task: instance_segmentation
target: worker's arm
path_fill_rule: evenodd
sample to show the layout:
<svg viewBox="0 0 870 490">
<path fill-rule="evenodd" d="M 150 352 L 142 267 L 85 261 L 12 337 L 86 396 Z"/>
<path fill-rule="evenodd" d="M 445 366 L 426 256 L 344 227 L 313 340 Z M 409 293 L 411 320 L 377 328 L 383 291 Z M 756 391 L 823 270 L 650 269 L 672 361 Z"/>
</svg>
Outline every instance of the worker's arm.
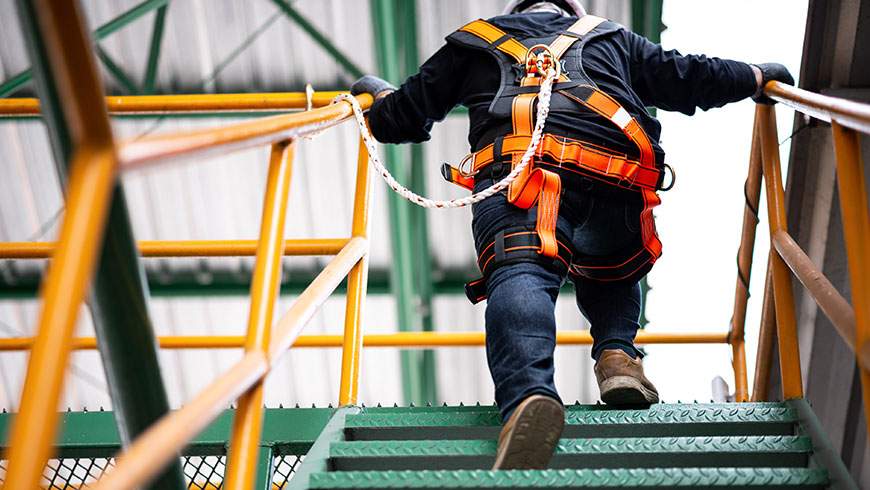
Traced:
<svg viewBox="0 0 870 490">
<path fill-rule="evenodd" d="M 665 50 L 660 46 L 635 33 L 625 31 L 626 40 L 629 50 L 632 87 L 645 104 L 667 110 L 677 111 L 690 115 L 698 108 L 705 110 L 759 95 L 759 85 L 774 78 L 794 84 L 790 77 L 786 80 L 782 73 L 789 74 L 784 68 L 773 73 L 773 78 L 764 78 L 764 70 L 742 62 L 699 55 L 681 55 L 677 50 Z M 758 65 L 762 67 L 771 65 Z"/>
<path fill-rule="evenodd" d="M 369 121 L 373 135 L 381 143 L 417 143 L 429 140 L 431 127 L 436 122 L 443 120 L 450 111 L 458 104 L 464 78 L 456 66 L 457 48 L 450 45 L 445 45 L 421 66 L 419 73 L 409 77 L 396 91 L 391 91 L 391 87 L 381 87 L 374 103 L 369 112 Z"/>
</svg>

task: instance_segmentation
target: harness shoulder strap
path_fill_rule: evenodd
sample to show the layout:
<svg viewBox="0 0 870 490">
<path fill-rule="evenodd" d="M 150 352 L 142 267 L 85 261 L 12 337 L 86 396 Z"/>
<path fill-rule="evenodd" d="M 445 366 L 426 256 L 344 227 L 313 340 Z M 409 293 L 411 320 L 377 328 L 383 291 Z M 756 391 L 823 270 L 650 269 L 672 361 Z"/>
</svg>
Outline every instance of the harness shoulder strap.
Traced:
<svg viewBox="0 0 870 490">
<path fill-rule="evenodd" d="M 466 33 L 470 34 L 486 43 L 488 47 L 496 49 L 510 56 L 519 63 L 524 63 L 528 49 L 521 43 L 501 29 L 484 20 L 480 19 L 470 22 L 461 28 L 456 32 Z"/>
<path fill-rule="evenodd" d="M 550 45 L 550 49 L 557 60 L 560 60 L 563 54 L 580 38 L 584 36 L 606 21 L 606 19 L 600 17 L 589 15 L 585 15 L 567 29 L 566 33 L 559 35 Z"/>
</svg>

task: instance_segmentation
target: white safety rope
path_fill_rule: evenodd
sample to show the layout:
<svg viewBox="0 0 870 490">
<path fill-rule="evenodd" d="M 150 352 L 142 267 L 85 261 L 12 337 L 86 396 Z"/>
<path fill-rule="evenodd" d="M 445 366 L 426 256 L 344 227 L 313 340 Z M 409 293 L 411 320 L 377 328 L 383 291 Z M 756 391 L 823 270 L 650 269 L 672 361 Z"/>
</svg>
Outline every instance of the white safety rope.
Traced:
<svg viewBox="0 0 870 490">
<path fill-rule="evenodd" d="M 378 154 L 376 143 L 369 130 L 365 120 L 363 112 L 355 97 L 348 94 L 343 94 L 336 97 L 335 101 L 345 100 L 351 104 L 363 140 L 369 152 L 369 160 L 390 188 L 406 200 L 425 208 L 459 208 L 477 203 L 501 191 L 511 185 L 531 162 L 543 136 L 543 130 L 549 111 L 553 84 L 558 75 L 554 70 L 550 70 L 541 84 L 538 96 L 538 104 L 536 124 L 529 144 L 519 164 L 505 178 L 486 189 L 463 198 L 448 200 L 434 200 L 416 194 L 398 182 L 384 166 Z"/>
</svg>

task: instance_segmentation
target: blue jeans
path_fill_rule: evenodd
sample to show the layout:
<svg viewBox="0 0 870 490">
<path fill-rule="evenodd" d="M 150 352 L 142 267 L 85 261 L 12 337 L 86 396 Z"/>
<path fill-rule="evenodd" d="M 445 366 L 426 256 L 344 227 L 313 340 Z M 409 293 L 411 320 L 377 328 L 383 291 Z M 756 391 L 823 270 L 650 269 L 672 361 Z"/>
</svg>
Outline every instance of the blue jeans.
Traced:
<svg viewBox="0 0 870 490">
<path fill-rule="evenodd" d="M 532 394 L 541 394 L 560 399 L 554 385 L 554 354 L 556 327 L 554 309 L 557 296 L 567 276 L 541 263 L 525 262 L 502 266 L 494 270 L 487 280 L 487 305 L 485 314 L 487 359 L 496 390 L 495 398 L 505 421 L 521 401 Z M 567 183 L 563 178 L 563 191 L 557 227 L 563 236 L 570 238 L 575 249 L 587 255 L 606 256 L 616 253 L 627 243 L 634 243 L 639 232 L 638 217 L 641 207 L 617 195 L 595 192 L 597 184 L 585 178 L 576 178 Z M 592 356 L 596 361 L 603 349 L 621 349 L 633 357 L 642 355 L 634 346 L 641 306 L 639 283 L 605 283 L 573 278 L 578 308 L 590 322 L 593 341 Z M 503 194 L 497 194 L 475 205 L 473 209 L 473 230 L 477 251 L 487 246 L 498 232 L 514 226 L 535 223 L 537 209 L 522 210 L 509 203 Z M 482 179 L 476 183 L 476 191 L 492 185 L 492 179 Z"/>
</svg>

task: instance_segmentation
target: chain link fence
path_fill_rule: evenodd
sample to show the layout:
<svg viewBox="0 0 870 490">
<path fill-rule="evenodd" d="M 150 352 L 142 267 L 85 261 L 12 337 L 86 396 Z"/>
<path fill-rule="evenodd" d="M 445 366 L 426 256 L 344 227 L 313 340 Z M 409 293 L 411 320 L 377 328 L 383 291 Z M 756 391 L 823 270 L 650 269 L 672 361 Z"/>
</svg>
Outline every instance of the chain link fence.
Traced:
<svg viewBox="0 0 870 490">
<path fill-rule="evenodd" d="M 49 490 L 73 490 L 86 489 L 99 479 L 102 474 L 114 465 L 113 458 L 64 458 L 50 460 L 43 472 L 42 488 Z M 226 466 L 226 455 L 213 455 L 203 456 L 189 455 L 182 457 L 182 467 L 190 490 L 221 490 Z M 277 454 L 273 460 L 272 488 L 276 490 L 284 490 L 297 471 L 304 456 L 292 454 Z M 5 482 L 7 460 L 0 460 L 0 488 Z"/>
</svg>

